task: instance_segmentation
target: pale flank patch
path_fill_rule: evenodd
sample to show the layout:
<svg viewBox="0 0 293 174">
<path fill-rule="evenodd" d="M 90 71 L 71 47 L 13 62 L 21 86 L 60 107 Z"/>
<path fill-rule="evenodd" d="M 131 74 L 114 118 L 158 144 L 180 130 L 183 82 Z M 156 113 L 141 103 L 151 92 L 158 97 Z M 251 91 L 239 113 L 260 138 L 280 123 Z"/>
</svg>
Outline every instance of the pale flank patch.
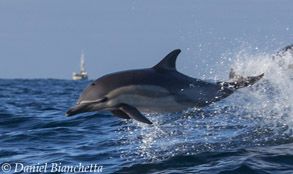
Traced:
<svg viewBox="0 0 293 174">
<path fill-rule="evenodd" d="M 122 103 L 132 105 L 130 106 L 136 107 L 139 111 L 144 112 L 156 112 L 160 113 L 169 112 L 174 112 L 181 111 L 188 108 L 187 106 L 184 106 L 177 102 L 169 92 L 169 91 L 164 88 L 158 86 L 146 85 L 130 85 L 132 86 L 128 86 L 116 89 L 110 92 L 107 96 L 110 100 L 106 103 L 108 107 L 112 107 L 118 105 Z"/>
</svg>

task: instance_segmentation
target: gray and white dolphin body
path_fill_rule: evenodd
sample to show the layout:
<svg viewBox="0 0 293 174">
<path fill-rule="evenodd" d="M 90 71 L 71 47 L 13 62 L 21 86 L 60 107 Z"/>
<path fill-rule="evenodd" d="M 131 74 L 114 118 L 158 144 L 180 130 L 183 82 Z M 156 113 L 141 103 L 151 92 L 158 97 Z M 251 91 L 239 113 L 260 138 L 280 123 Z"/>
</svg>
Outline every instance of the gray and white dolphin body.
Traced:
<svg viewBox="0 0 293 174">
<path fill-rule="evenodd" d="M 220 100 L 232 94 L 236 89 L 248 86 L 253 84 L 263 77 L 263 74 L 255 77 L 242 78 L 242 80 L 227 82 L 212 83 L 189 77 L 181 73 L 176 70 L 176 61 L 177 57 L 181 51 L 178 48 L 170 53 L 156 65 L 154 67 L 146 69 L 124 71 L 106 75 L 92 82 L 83 92 L 76 105 L 66 113 L 67 116 L 71 116 L 79 113 L 103 110 L 107 110 L 116 116 L 124 119 L 128 119 L 132 118 L 143 123 L 152 124 L 141 112 L 154 113 L 179 112 L 192 107 L 203 107 Z"/>
</svg>

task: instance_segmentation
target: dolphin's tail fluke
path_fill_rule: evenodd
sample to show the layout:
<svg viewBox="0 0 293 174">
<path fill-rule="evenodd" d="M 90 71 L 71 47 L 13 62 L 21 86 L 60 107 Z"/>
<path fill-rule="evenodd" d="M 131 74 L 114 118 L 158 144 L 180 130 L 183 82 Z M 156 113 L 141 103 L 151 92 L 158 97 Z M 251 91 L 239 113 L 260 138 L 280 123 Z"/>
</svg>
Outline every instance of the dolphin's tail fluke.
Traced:
<svg viewBox="0 0 293 174">
<path fill-rule="evenodd" d="M 229 75 L 229 80 L 228 82 L 224 82 L 223 85 L 225 87 L 231 88 L 233 89 L 237 89 L 250 86 L 254 84 L 260 80 L 264 75 L 264 73 L 261 74 L 257 76 L 252 76 L 244 77 L 235 73 L 236 72 L 232 69 L 231 68 Z"/>
</svg>

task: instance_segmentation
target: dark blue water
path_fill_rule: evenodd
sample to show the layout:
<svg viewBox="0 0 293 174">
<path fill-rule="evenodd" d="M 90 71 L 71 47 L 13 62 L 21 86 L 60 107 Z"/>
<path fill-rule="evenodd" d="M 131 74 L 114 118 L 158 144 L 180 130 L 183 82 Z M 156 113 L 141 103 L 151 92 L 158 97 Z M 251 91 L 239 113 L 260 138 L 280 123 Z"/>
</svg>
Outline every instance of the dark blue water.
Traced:
<svg viewBox="0 0 293 174">
<path fill-rule="evenodd" d="M 272 83 L 274 76 L 269 77 L 267 72 L 265 79 L 252 87 L 241 89 L 226 99 L 201 109 L 191 109 L 182 113 L 158 114 L 149 114 L 148 118 L 155 124 L 150 126 L 131 120 L 126 121 L 113 116 L 107 112 L 86 113 L 71 117 L 65 117 L 66 111 L 75 104 L 81 92 L 92 81 L 80 81 L 45 79 L 27 80 L 13 79 L 0 81 L 0 165 L 7 163 L 11 165 L 11 174 L 15 168 L 15 163 L 21 163 L 28 166 L 32 166 L 57 163 L 61 166 L 79 165 L 80 163 L 84 166 L 97 165 L 103 166 L 102 173 L 199 173 L 204 174 L 213 173 L 226 174 L 230 173 L 257 174 L 264 173 L 277 174 L 293 174 L 293 136 L 292 93 L 292 82 L 284 80 L 285 76 L 277 83 Z M 287 87 L 282 89 L 280 84 Z"/>
</svg>

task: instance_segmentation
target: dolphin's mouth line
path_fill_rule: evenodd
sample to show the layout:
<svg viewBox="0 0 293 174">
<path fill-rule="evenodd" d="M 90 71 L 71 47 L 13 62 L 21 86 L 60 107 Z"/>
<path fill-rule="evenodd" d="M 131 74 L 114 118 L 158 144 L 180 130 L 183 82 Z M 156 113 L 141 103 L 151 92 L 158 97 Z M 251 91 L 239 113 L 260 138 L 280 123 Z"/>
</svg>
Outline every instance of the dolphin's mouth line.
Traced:
<svg viewBox="0 0 293 174">
<path fill-rule="evenodd" d="M 86 104 L 96 103 L 100 102 L 100 98 L 99 100 L 87 101 L 82 101 L 77 105 Z"/>
<path fill-rule="evenodd" d="M 79 104 L 77 103 L 79 105 L 83 104 L 87 104 L 98 103 L 107 101 L 107 97 L 104 97 L 104 98 L 96 100 L 88 101 L 90 100 L 85 100 L 80 102 Z"/>
</svg>

